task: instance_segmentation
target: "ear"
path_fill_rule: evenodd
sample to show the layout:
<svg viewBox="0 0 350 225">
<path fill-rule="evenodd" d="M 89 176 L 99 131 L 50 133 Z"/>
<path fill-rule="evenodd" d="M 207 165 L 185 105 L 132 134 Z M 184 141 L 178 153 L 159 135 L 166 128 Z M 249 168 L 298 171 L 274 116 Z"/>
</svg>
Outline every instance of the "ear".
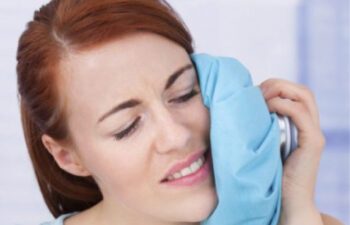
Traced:
<svg viewBox="0 0 350 225">
<path fill-rule="evenodd" d="M 76 150 L 66 146 L 52 138 L 52 137 L 46 134 L 43 134 L 41 138 L 43 144 L 48 151 L 53 157 L 60 168 L 71 174 L 78 176 L 88 176 L 92 174 L 86 169 L 82 163 L 81 159 L 79 157 L 76 153 Z"/>
</svg>

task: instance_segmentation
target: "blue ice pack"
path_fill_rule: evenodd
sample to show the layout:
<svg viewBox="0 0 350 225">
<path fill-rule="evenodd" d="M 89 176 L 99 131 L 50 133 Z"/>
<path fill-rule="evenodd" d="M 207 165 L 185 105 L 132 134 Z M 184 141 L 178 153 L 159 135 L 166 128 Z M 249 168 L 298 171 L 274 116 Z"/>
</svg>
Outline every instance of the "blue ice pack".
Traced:
<svg viewBox="0 0 350 225">
<path fill-rule="evenodd" d="M 208 218 L 200 223 L 204 225 L 276 225 L 279 219 L 281 200 L 282 164 L 280 149 L 280 131 L 276 113 L 270 113 L 259 87 L 253 86 L 251 77 L 247 69 L 234 58 L 226 57 L 216 57 L 206 54 L 191 54 L 191 58 L 196 68 L 201 90 L 203 103 L 210 110 L 210 138 L 216 190 L 218 198 L 218 205 Z"/>
</svg>

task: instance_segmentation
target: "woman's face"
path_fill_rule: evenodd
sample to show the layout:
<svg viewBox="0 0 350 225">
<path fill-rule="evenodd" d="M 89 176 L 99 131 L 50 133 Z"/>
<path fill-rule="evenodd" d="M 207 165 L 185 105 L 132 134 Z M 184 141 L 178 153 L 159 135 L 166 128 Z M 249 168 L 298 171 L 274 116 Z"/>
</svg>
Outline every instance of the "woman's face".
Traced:
<svg viewBox="0 0 350 225">
<path fill-rule="evenodd" d="M 95 48 L 77 53 L 68 53 L 60 65 L 62 77 L 59 82 L 66 103 L 65 108 L 67 112 L 69 128 L 78 155 L 84 168 L 96 179 L 104 198 L 103 202 L 116 216 L 120 214 L 131 219 L 145 219 L 167 221 L 199 221 L 205 219 L 213 210 L 217 203 L 212 170 L 206 177 L 202 167 L 200 176 L 205 176 L 198 180 L 198 174 L 189 175 L 190 179 L 184 179 L 177 185 L 169 185 L 171 182 L 162 182 L 168 171 L 177 163 L 186 161 L 194 154 L 205 151 L 210 151 L 209 132 L 210 124 L 209 111 L 203 104 L 194 66 L 184 48 L 161 36 L 150 33 L 134 33 Z M 168 78 L 181 68 L 185 68 L 179 74 L 169 87 Z M 117 110 L 118 105 L 131 99 L 135 99 L 128 107 Z M 183 166 L 175 171 L 180 171 Z M 128 128 L 134 124 L 134 128 Z"/>
</svg>

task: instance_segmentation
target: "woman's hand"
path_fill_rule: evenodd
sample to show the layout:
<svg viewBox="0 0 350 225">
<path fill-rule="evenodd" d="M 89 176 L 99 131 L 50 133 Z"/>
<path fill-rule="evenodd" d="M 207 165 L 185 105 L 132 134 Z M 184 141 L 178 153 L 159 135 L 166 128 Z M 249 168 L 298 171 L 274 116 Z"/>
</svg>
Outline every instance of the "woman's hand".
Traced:
<svg viewBox="0 0 350 225">
<path fill-rule="evenodd" d="M 319 116 L 314 96 L 312 92 L 305 86 L 280 79 L 268 79 L 259 85 L 262 91 L 270 112 L 274 112 L 291 117 L 298 130 L 298 147 L 286 160 L 283 167 L 282 190 L 282 205 L 280 219 L 280 224 L 323 224 L 321 217 L 314 203 L 314 192 L 318 168 L 321 157 L 325 144 L 325 139 L 320 128 Z"/>
</svg>

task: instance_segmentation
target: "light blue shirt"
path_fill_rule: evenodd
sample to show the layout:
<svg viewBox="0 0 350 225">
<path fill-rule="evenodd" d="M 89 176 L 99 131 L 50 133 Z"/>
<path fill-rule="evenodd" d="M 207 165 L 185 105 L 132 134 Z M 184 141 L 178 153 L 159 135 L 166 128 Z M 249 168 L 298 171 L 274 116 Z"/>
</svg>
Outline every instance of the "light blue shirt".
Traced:
<svg viewBox="0 0 350 225">
<path fill-rule="evenodd" d="M 54 220 L 48 222 L 44 222 L 39 225 L 61 225 L 65 224 L 63 223 L 65 219 L 69 217 L 79 213 L 80 212 L 70 212 L 72 213 L 63 214 L 59 216 L 59 217 Z"/>
</svg>

